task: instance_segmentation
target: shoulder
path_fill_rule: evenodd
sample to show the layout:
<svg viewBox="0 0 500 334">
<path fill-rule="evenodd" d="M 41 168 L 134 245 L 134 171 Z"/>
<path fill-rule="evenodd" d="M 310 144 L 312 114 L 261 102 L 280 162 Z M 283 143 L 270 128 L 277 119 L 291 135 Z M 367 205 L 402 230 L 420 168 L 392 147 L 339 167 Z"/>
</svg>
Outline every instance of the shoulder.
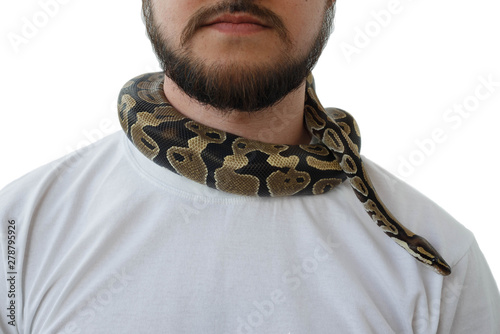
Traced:
<svg viewBox="0 0 500 334">
<path fill-rule="evenodd" d="M 415 189 L 375 163 L 363 156 L 364 165 L 371 180 L 381 199 L 389 209 L 401 223 L 414 232 L 424 237 L 432 243 L 441 254 L 448 262 L 452 266 L 460 261 L 474 243 L 475 239 L 473 234 L 437 204 Z"/>
<path fill-rule="evenodd" d="M 64 156 L 63 157 L 45 165 L 41 166 L 9 184 L 0 191 L 0 217 L 5 218 L 19 213 L 28 206 L 33 207 L 49 198 L 61 198 L 76 184 L 88 176 L 95 176 L 104 170 L 106 166 L 111 164 L 118 159 L 121 151 L 123 133 L 118 132 L 102 139 L 88 146 Z"/>
</svg>

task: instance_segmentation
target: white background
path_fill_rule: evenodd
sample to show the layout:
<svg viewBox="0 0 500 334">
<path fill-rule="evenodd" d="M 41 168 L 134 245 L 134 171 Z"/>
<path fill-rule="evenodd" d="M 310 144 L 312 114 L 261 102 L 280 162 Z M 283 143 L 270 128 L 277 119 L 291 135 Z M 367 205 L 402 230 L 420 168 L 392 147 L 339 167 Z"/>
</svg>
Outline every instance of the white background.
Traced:
<svg viewBox="0 0 500 334">
<path fill-rule="evenodd" d="M 363 140 L 362 153 L 416 188 L 438 203 L 475 234 L 496 278 L 500 282 L 499 203 L 499 163 L 500 85 L 499 2 L 490 0 L 467 1 L 463 0 L 339 0 L 334 32 L 315 72 L 318 94 L 325 106 L 334 106 L 347 110 L 355 116 L 360 126 Z M 115 107 L 118 91 L 127 80 L 139 74 L 158 70 L 140 15 L 140 1 L 25 0 L 21 1 L 3 1 L 0 5 L 1 39 L 1 55 L 0 188 L 40 165 L 51 161 L 106 134 L 119 130 Z M 481 85 L 480 77 L 491 78 L 497 85 L 489 95 L 473 105 L 476 88 Z M 443 118 L 454 105 L 462 105 L 469 102 L 470 113 L 458 123 L 447 121 Z M 420 152 L 416 142 L 429 142 L 434 131 L 441 131 L 441 142 L 426 146 L 427 152 Z M 401 173 L 401 159 L 411 159 L 414 168 L 411 173 Z M 348 44 L 358 52 L 347 56 L 342 50 Z M 15 47 L 10 39 L 15 35 L 26 40 Z M 27 22 L 38 24 L 36 30 L 26 30 Z M 42 3 L 55 3 L 59 6 L 45 6 L 45 15 Z M 392 10 L 390 16 L 377 14 L 387 10 Z M 369 35 L 361 38 L 361 30 Z M 481 87 L 483 95 L 488 91 Z"/>
</svg>

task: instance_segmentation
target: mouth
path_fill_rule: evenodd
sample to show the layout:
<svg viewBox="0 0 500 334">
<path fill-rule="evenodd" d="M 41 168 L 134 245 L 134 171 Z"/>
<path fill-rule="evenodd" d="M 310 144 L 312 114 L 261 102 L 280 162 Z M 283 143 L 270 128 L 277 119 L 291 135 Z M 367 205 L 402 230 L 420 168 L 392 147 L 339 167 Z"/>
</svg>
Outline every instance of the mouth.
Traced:
<svg viewBox="0 0 500 334">
<path fill-rule="evenodd" d="M 252 16 L 245 14 L 240 15 L 232 14 L 225 14 L 216 18 L 204 25 L 204 26 L 208 26 L 216 24 L 224 23 L 231 24 L 250 24 L 259 25 L 263 27 L 268 27 L 266 28 L 270 27 L 260 20 Z"/>
<path fill-rule="evenodd" d="M 264 30 L 271 27 L 261 20 L 255 17 L 245 14 L 241 15 L 231 14 L 225 14 L 210 21 L 202 26 L 215 29 L 220 32 L 234 34 L 247 34 L 256 32 Z"/>
</svg>

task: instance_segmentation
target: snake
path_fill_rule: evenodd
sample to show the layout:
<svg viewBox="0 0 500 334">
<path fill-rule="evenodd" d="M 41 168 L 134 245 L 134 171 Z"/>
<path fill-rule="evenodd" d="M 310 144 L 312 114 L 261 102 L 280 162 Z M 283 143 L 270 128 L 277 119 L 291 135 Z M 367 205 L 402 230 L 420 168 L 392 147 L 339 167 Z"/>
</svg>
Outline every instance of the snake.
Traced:
<svg viewBox="0 0 500 334">
<path fill-rule="evenodd" d="M 185 116 L 170 104 L 163 90 L 164 72 L 145 73 L 130 80 L 122 87 L 118 99 L 118 114 L 120 123 L 128 138 L 141 153 L 157 164 L 171 171 L 201 184 L 226 192 L 244 196 L 277 197 L 286 196 L 319 195 L 326 193 L 347 180 L 366 212 L 385 234 L 417 260 L 444 277 L 451 273 L 451 268 L 439 253 L 425 238 L 415 234 L 398 221 L 379 198 L 364 166 L 360 153 L 361 139 L 358 125 L 349 113 L 339 108 L 323 108 L 316 94 L 314 79 L 310 72 L 306 79 L 304 114 L 305 127 L 318 143 L 307 145 L 293 145 L 275 144 L 249 139 L 201 124 Z"/>
</svg>

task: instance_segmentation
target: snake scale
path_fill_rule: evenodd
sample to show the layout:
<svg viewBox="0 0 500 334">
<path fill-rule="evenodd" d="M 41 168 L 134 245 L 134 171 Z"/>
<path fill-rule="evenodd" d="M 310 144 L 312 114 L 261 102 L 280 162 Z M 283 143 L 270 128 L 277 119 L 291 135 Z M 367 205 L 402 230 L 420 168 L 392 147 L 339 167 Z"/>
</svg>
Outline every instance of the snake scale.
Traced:
<svg viewBox="0 0 500 334">
<path fill-rule="evenodd" d="M 230 193 L 249 196 L 281 196 L 323 194 L 348 179 L 355 194 L 372 220 L 393 240 L 419 261 L 445 276 L 451 273 L 450 267 L 429 242 L 406 228 L 394 217 L 379 198 L 366 172 L 359 152 L 361 142 L 358 127 L 353 117 L 343 110 L 336 108 L 324 109 L 316 96 L 313 77 L 309 75 L 306 81 L 306 96 L 304 114 L 307 130 L 321 142 L 315 145 L 291 145 L 271 144 L 247 139 L 197 123 L 181 114 L 170 105 L 163 91 L 164 74 L 160 72 L 141 75 L 127 82 L 119 93 L 118 110 L 121 124 L 128 137 L 141 152 L 157 164 L 199 183 Z"/>
</svg>

